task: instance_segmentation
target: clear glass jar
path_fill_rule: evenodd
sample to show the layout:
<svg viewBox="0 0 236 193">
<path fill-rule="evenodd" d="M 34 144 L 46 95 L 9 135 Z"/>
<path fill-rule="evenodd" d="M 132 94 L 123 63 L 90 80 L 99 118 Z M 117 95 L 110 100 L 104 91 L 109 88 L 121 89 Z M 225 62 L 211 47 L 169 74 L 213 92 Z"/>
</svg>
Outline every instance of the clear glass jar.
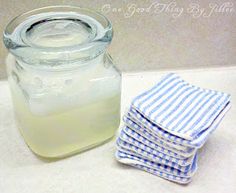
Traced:
<svg viewBox="0 0 236 193">
<path fill-rule="evenodd" d="M 121 77 L 120 73 L 113 64 L 110 56 L 106 51 L 107 46 L 111 43 L 113 33 L 111 24 L 106 17 L 94 11 L 82 8 L 67 6 L 56 6 L 42 8 L 28 12 L 17 17 L 10 22 L 6 28 L 4 34 L 4 42 L 10 53 L 7 58 L 7 64 L 8 78 L 12 94 L 16 117 L 19 129 L 26 142 L 33 152 L 43 157 L 52 158 L 58 158 L 67 156 L 93 147 L 105 142 L 113 136 L 120 123 L 120 109 Z"/>
</svg>

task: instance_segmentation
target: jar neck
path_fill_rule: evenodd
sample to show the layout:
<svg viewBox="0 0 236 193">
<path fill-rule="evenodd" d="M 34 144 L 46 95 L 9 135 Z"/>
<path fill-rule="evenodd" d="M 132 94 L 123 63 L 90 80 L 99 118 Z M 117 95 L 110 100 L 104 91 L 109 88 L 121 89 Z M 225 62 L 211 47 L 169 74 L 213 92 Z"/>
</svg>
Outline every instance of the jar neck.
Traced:
<svg viewBox="0 0 236 193">
<path fill-rule="evenodd" d="M 72 62 L 68 61 L 67 63 L 64 62 L 63 64 L 54 66 L 48 65 L 43 64 L 42 67 L 40 64 L 36 65 L 27 63 L 23 61 L 19 58 L 13 58 L 15 57 L 11 54 L 9 54 L 10 56 L 8 60 L 12 62 L 8 62 L 9 65 L 15 64 L 15 65 L 17 69 L 35 71 L 54 72 L 58 72 L 71 71 L 78 70 L 82 68 L 91 68 L 99 65 L 103 65 L 105 62 L 105 57 L 107 57 L 107 53 L 105 52 L 104 52 L 99 55 L 91 59 L 84 61 L 76 61 Z"/>
<path fill-rule="evenodd" d="M 104 58 L 105 58 L 107 54 L 108 53 L 104 52 L 99 55 L 91 59 L 81 62 L 77 62 L 77 66 L 80 67 L 92 66 L 97 65 L 102 65 L 104 62 Z"/>
</svg>

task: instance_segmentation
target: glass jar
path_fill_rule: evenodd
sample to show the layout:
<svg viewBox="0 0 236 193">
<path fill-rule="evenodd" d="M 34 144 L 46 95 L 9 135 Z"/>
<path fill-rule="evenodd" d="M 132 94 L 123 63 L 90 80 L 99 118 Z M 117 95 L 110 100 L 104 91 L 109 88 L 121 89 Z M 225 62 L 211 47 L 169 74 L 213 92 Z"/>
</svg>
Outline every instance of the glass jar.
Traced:
<svg viewBox="0 0 236 193">
<path fill-rule="evenodd" d="M 55 6 L 42 8 L 28 12 L 17 17 L 9 23 L 4 32 L 4 42 L 10 53 L 7 58 L 7 64 L 8 80 L 10 85 L 17 122 L 21 133 L 31 150 L 38 155 L 49 158 L 58 158 L 67 156 L 96 146 L 112 138 L 120 122 L 120 109 L 121 77 L 120 73 L 113 64 L 111 58 L 106 50 L 112 39 L 113 32 L 111 24 L 108 19 L 99 13 L 91 10 L 77 7 L 65 6 Z"/>
</svg>

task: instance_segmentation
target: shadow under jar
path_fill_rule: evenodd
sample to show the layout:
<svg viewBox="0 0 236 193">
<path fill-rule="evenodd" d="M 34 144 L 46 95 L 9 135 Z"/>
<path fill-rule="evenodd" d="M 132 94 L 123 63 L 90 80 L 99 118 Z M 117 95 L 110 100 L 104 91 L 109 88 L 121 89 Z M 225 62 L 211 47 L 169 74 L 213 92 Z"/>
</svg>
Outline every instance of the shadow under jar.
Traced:
<svg viewBox="0 0 236 193">
<path fill-rule="evenodd" d="M 42 8 L 28 12 L 17 17 L 10 22 L 6 28 L 4 34 L 4 42 L 10 53 L 7 58 L 7 62 L 8 80 L 10 85 L 16 117 L 19 129 L 26 142 L 33 152 L 43 157 L 50 158 L 59 158 L 83 151 L 96 146 L 112 138 L 116 130 L 119 126 L 120 120 L 121 75 L 113 64 L 109 54 L 105 51 L 112 39 L 112 27 L 110 22 L 102 15 L 92 10 L 76 7 L 64 6 Z"/>
</svg>

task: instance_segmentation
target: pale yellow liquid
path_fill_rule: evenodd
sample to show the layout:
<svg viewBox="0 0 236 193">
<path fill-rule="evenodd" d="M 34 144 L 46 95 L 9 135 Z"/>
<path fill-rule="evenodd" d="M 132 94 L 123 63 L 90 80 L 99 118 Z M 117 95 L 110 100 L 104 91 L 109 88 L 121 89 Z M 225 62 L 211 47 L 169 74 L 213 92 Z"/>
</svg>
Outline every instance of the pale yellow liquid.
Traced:
<svg viewBox="0 0 236 193">
<path fill-rule="evenodd" d="M 24 97 L 19 91 L 14 93 L 15 89 L 14 88 L 12 95 L 20 131 L 31 150 L 42 157 L 57 158 L 67 156 L 87 149 L 102 143 L 112 137 L 119 126 L 120 118 L 120 94 L 90 103 L 83 106 L 75 107 L 66 111 L 53 113 L 45 116 L 32 114 L 28 107 L 27 101 L 22 98 Z"/>
<path fill-rule="evenodd" d="M 119 126 L 120 116 L 120 77 L 118 72 L 111 64 L 110 60 L 105 52 L 96 57 L 95 54 L 91 53 L 91 60 L 80 62 L 80 58 L 87 58 L 88 51 L 74 52 L 74 47 L 92 40 L 90 22 L 96 29 L 97 36 L 103 36 L 104 28 L 100 23 L 91 17 L 71 13 L 72 17 L 84 19 L 87 18 L 85 23 L 66 19 L 50 21 L 35 25 L 31 31 L 24 34 L 28 41 L 45 49 L 48 47 L 67 48 L 66 54 L 57 53 L 58 65 L 56 60 L 54 66 L 46 65 L 48 61 L 55 57 L 55 54 L 43 54 L 41 60 L 45 60 L 45 64 L 41 69 L 39 64 L 24 64 L 24 61 L 19 60 L 17 67 L 14 58 L 9 59 L 8 71 L 14 105 L 20 131 L 29 147 L 37 154 L 44 157 L 56 158 L 62 157 L 88 149 L 102 143 L 112 137 Z M 16 28 L 16 35 L 21 36 L 27 22 L 24 22 Z M 79 59 L 77 68 L 74 67 L 75 59 Z M 23 54 L 30 53 L 30 48 L 27 48 Z M 60 66 L 60 62 L 65 61 L 69 60 L 69 62 Z M 26 19 L 26 21 L 30 22 L 36 17 Z M 85 24 L 89 21 L 89 29 Z M 100 49 L 100 44 L 95 44 Z M 45 65 L 50 70 L 45 70 Z M 73 47 L 71 52 L 70 47 Z M 63 65 L 64 67 L 60 70 Z"/>
</svg>

